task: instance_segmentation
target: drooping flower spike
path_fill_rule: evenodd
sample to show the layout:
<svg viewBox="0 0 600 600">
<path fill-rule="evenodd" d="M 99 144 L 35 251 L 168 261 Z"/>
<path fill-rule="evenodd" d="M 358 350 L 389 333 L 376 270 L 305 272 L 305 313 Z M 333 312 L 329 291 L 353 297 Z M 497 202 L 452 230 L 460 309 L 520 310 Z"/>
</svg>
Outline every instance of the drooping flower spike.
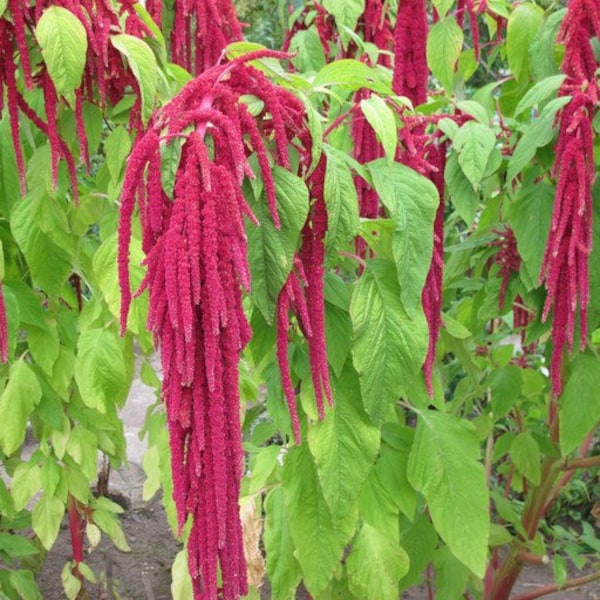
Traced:
<svg viewBox="0 0 600 600">
<path fill-rule="evenodd" d="M 572 351 L 575 343 L 576 323 L 579 322 L 579 345 L 582 350 L 587 342 L 587 312 L 589 301 L 589 257 L 592 247 L 592 222 L 593 204 L 591 190 L 594 177 L 593 140 L 593 120 L 600 92 L 595 72 L 598 66 L 594 56 L 591 39 L 600 36 L 600 0 L 570 0 L 559 35 L 566 48 L 561 69 L 567 76 L 558 94 L 572 97 L 559 114 L 559 131 L 555 151 L 553 174 L 556 178 L 555 201 L 550 230 L 539 279 L 546 287 L 547 295 L 541 320 L 546 320 L 552 310 L 552 326 L 551 337 L 553 345 L 550 369 L 553 395 L 558 396 L 562 390 L 561 369 L 565 350 Z"/>
<path fill-rule="evenodd" d="M 193 522 L 187 547 L 195 598 L 205 600 L 234 600 L 247 593 L 246 574 L 238 502 L 242 463 L 238 358 L 252 335 L 242 305 L 242 290 L 250 285 L 244 217 L 255 220 L 240 189 L 244 178 L 254 176 L 247 156 L 257 153 L 273 222 L 279 223 L 271 163 L 289 167 L 288 144 L 293 141 L 302 148 L 306 161 L 311 159 L 311 146 L 303 106 L 293 94 L 272 84 L 264 74 L 247 63 L 262 56 L 281 57 L 281 53 L 259 51 L 210 68 L 188 85 L 156 114 L 147 131 L 137 139 L 128 162 L 122 192 L 119 231 L 119 278 L 122 296 L 121 328 L 124 332 L 131 299 L 128 268 L 128 249 L 131 237 L 131 222 L 137 201 L 141 220 L 147 273 L 138 292 L 149 290 L 148 326 L 160 351 L 163 371 L 163 392 L 169 428 L 175 500 L 180 530 L 189 518 Z M 312 182 L 314 205 L 293 274 L 282 290 L 278 307 L 278 357 L 296 434 L 299 430 L 287 361 L 288 309 L 296 312 L 308 341 L 317 398 L 331 397 L 325 357 L 322 288 L 323 237 L 326 220 L 318 206 L 320 174 Z M 176 172 L 172 197 L 164 190 L 159 171 L 161 153 L 171 144 L 179 144 L 181 156 Z M 259 117 L 251 116 L 243 99 L 250 92 L 265 104 Z"/>
</svg>

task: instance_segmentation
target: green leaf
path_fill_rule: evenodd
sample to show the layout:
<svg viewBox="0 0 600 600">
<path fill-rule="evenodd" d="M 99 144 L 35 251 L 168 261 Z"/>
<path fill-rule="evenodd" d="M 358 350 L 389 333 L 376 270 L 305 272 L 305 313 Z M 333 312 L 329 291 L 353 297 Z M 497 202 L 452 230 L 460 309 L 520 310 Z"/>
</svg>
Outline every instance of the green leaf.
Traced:
<svg viewBox="0 0 600 600">
<path fill-rule="evenodd" d="M 409 570 L 409 558 L 406 552 L 394 541 L 366 523 L 365 522 L 352 545 L 352 549 L 347 559 L 348 577 L 350 590 L 358 597 L 367 600 L 398 600 L 398 582 Z"/>
<path fill-rule="evenodd" d="M 563 73 L 545 78 L 537 83 L 530 89 L 527 92 L 519 102 L 514 112 L 514 116 L 517 117 L 523 112 L 534 108 L 538 109 L 543 104 L 550 98 L 555 96 L 566 77 Z"/>
<path fill-rule="evenodd" d="M 155 98 L 158 84 L 158 65 L 154 54 L 146 42 L 134 36 L 127 34 L 120 34 L 111 36 L 111 43 L 127 60 L 132 71 L 139 85 L 141 97 L 141 105 L 142 119 L 146 124 L 151 116 L 153 111 Z"/>
<path fill-rule="evenodd" d="M 433 223 L 439 203 L 438 193 L 433 183 L 415 171 L 399 163 L 388 164 L 384 158 L 369 163 L 369 170 L 373 179 L 373 184 L 385 206 L 390 212 L 395 224 L 393 239 L 393 255 L 395 260 L 398 280 L 401 288 L 400 297 L 408 314 L 413 316 L 420 310 L 422 290 L 429 270 L 433 244 Z"/>
<path fill-rule="evenodd" d="M 325 242 L 327 252 L 332 253 L 343 247 L 357 235 L 359 223 L 358 198 L 350 170 L 346 163 L 341 160 L 337 153 L 329 151 L 330 146 L 324 145 L 323 148 L 327 157 L 324 187 L 324 197 L 327 208 L 327 232 Z"/>
<path fill-rule="evenodd" d="M 506 416 L 516 404 L 521 392 L 522 384 L 522 369 L 513 365 L 509 365 L 502 368 L 493 370 L 490 374 L 488 381 L 488 385 L 491 391 L 491 400 L 494 420 L 496 421 Z"/>
<path fill-rule="evenodd" d="M 556 98 L 551 101 L 545 106 L 540 115 L 525 131 L 523 135 L 518 142 L 509 161 L 507 172 L 507 178 L 510 182 L 525 168 L 535 155 L 537 149 L 549 144 L 554 138 L 554 128 L 556 112 L 570 101 L 570 96 Z"/>
<path fill-rule="evenodd" d="M 524 3 L 516 6 L 509 16 L 507 28 L 506 47 L 508 64 L 516 79 L 519 81 L 528 77 L 530 64 L 529 53 L 531 45 L 534 40 L 543 20 L 544 12 L 542 8 L 532 3 Z"/>
<path fill-rule="evenodd" d="M 569 375 L 563 392 L 560 398 L 559 413 L 560 447 L 563 455 L 567 455 L 578 447 L 600 419 L 600 371 L 598 358 L 590 353 L 578 354 L 569 365 Z"/>
<path fill-rule="evenodd" d="M 397 508 L 410 520 L 414 520 L 419 496 L 408 480 L 407 469 L 411 449 L 414 439 L 414 429 L 390 423 L 386 423 L 383 428 L 382 435 L 386 443 L 382 444 L 376 467 L 377 477 Z"/>
<path fill-rule="evenodd" d="M 355 513 L 361 488 L 373 467 L 379 450 L 380 438 L 378 429 L 372 425 L 361 403 L 360 388 L 357 374 L 351 366 L 347 366 L 339 379 L 334 380 L 336 404 L 325 420 L 320 422 L 309 430 L 309 447 L 316 461 L 318 474 L 324 496 L 333 517 L 337 521 L 351 521 L 343 524 L 353 533 L 355 525 Z"/>
<path fill-rule="evenodd" d="M 452 152 L 446 161 L 445 174 L 447 189 L 454 207 L 458 215 L 469 226 L 473 223 L 479 207 L 479 196 L 466 176 L 459 162 L 458 153 Z"/>
<path fill-rule="evenodd" d="M 489 494 L 483 465 L 479 462 L 480 454 L 479 443 L 475 429 L 472 424 L 451 415 L 433 411 L 417 411 L 419 416 L 415 439 L 408 466 L 408 478 L 411 484 L 425 496 L 434 526 L 453 554 L 479 577 L 483 577 L 486 569 L 487 547 L 490 525 L 489 512 Z"/>
<path fill-rule="evenodd" d="M 40 551 L 31 541 L 21 536 L 14 533 L 4 533 L 0 532 L 0 548 L 2 552 L 6 552 L 10 557 L 15 558 L 38 554 Z"/>
<path fill-rule="evenodd" d="M 49 551 L 57 537 L 65 510 L 65 506 L 62 501 L 55 496 L 43 494 L 36 504 L 32 512 L 32 527 L 45 549 Z"/>
<path fill-rule="evenodd" d="M 435 554 L 434 562 L 436 577 L 436 600 L 456 600 L 463 597 L 466 589 L 470 574 L 468 568 L 461 564 L 446 546 L 439 549 Z"/>
<path fill-rule="evenodd" d="M 0 398 L 0 440 L 0 447 L 6 455 L 10 455 L 20 447 L 24 441 L 29 417 L 42 397 L 42 389 L 35 374 L 29 365 L 22 358 L 12 364 L 9 371 L 8 382 Z"/>
<path fill-rule="evenodd" d="M 114 317 L 119 319 L 120 313 L 121 297 L 118 280 L 117 267 L 117 257 L 118 235 L 115 231 L 107 238 L 95 252 L 92 263 L 93 271 L 105 301 Z M 143 294 L 139 297 L 133 299 L 128 320 L 128 329 L 137 335 L 143 335 L 145 330 L 148 302 L 148 294 Z M 129 253 L 129 270 L 132 289 L 137 290 L 144 276 L 145 271 L 141 264 L 144 258 L 140 240 L 133 236 L 130 244 Z"/>
<path fill-rule="evenodd" d="M 57 6 L 50 6 L 42 13 L 35 30 L 35 35 L 40 47 L 49 74 L 56 88 L 57 92 L 68 100 L 72 107 L 75 103 L 74 90 L 81 85 L 83 71 L 85 66 L 88 42 L 85 27 L 75 15 L 67 9 Z"/>
<path fill-rule="evenodd" d="M 382 94 L 387 94 L 391 93 L 391 75 L 383 72 L 354 59 L 341 59 L 328 64 L 319 71 L 313 81 L 313 88 L 317 89 L 325 87 L 335 86 L 339 86 L 347 88 L 351 90 L 357 90 L 363 88 L 367 88 Z"/>
<path fill-rule="evenodd" d="M 93 433 L 81 427 L 75 427 L 71 432 L 66 448 L 66 450 L 76 463 L 80 466 L 83 473 L 89 480 L 93 480 L 97 472 L 98 456 L 98 445 L 97 436 Z"/>
<path fill-rule="evenodd" d="M 530 67 L 535 79 L 539 80 L 559 73 L 561 59 L 563 54 L 557 50 L 557 35 L 564 19 L 567 8 L 564 8 L 548 14 L 536 35 L 536 37 L 530 48 Z"/>
<path fill-rule="evenodd" d="M 0 0 L 0 16 L 4 13 L 7 7 L 7 4 L 8 0 Z"/>
<path fill-rule="evenodd" d="M 454 146 L 458 154 L 458 161 L 465 175 L 475 189 L 478 189 L 486 171 L 487 164 L 491 154 L 495 147 L 496 141 L 496 137 L 493 131 L 488 127 L 478 122 L 470 121 L 461 126 L 454 139 Z"/>
<path fill-rule="evenodd" d="M 107 137 L 104 142 L 104 151 L 106 158 L 106 164 L 113 182 L 118 182 L 124 169 L 126 163 L 126 159 L 131 149 L 131 139 L 125 127 L 121 126 L 117 126 Z"/>
<path fill-rule="evenodd" d="M 444 17 L 453 5 L 455 0 L 433 0 L 432 2 L 441 17 Z"/>
<path fill-rule="evenodd" d="M 365 9 L 365 0 L 323 0 L 322 4 L 325 9 L 334 16 L 338 28 L 347 27 L 353 31 L 356 27 L 357 21 L 364 11 Z"/>
<path fill-rule="evenodd" d="M 368 122 L 375 132 L 383 147 L 389 163 L 394 161 L 398 141 L 396 121 L 393 110 L 388 105 L 380 96 L 372 95 L 368 98 L 361 100 L 360 107 Z"/>
<path fill-rule="evenodd" d="M 16 468 L 11 483 L 11 493 L 15 510 L 19 511 L 23 510 L 32 498 L 42 489 L 41 470 L 37 464 L 21 463 Z"/>
<path fill-rule="evenodd" d="M 74 562 L 69 560 L 64 566 L 61 575 L 61 580 L 65 594 L 69 600 L 77 600 L 82 587 L 82 582 L 73 572 Z"/>
<path fill-rule="evenodd" d="M 122 512 L 121 508 L 107 499 L 101 497 L 96 500 L 96 507 L 93 513 L 93 521 L 101 530 L 105 532 L 119 550 L 126 552 L 131 551 L 124 534 L 119 520 L 115 512 Z"/>
<path fill-rule="evenodd" d="M 171 594 L 172 600 L 188 600 L 193 597 L 193 592 L 192 581 L 189 572 L 187 553 L 185 549 L 178 552 L 176 555 L 171 568 L 171 576 L 172 581 L 171 586 Z"/>
<path fill-rule="evenodd" d="M 284 493 L 290 533 L 296 549 L 295 555 L 301 567 L 306 588 L 313 597 L 320 597 L 321 593 L 328 585 L 341 558 L 347 540 L 341 539 L 335 528 L 331 513 L 320 487 L 316 468 L 307 446 L 294 446 L 286 456 L 282 474 L 282 486 Z"/>
<path fill-rule="evenodd" d="M 453 92 L 454 79 L 457 63 L 461 53 L 464 38 L 462 30 L 457 23 L 455 17 L 448 17 L 439 21 L 430 29 L 427 41 L 427 61 L 433 75 L 438 79 L 449 94 Z"/>
<path fill-rule="evenodd" d="M 29 196 L 14 206 L 11 215 L 11 229 L 16 241 L 24 255 L 31 272 L 34 282 L 51 297 L 58 297 L 71 271 L 71 255 L 73 242 L 68 233 L 68 226 L 64 212 L 57 202 L 41 195 L 31 200 Z"/>
<path fill-rule="evenodd" d="M 250 205 L 260 224 L 258 227 L 252 224 L 247 225 L 250 269 L 252 281 L 252 298 L 268 323 L 273 323 L 277 298 L 292 268 L 294 254 L 299 244 L 301 230 L 307 218 L 309 195 L 304 180 L 277 166 L 273 169 L 278 205 L 278 211 L 281 224 L 280 229 L 276 229 L 271 217 L 264 194 L 257 200 L 250 200 Z"/>
<path fill-rule="evenodd" d="M 375 424 L 380 423 L 387 411 L 389 403 L 400 396 L 406 381 L 410 381 L 422 366 L 428 346 L 428 332 L 425 318 L 422 312 L 417 312 L 411 319 L 400 302 L 400 292 L 394 263 L 380 259 L 369 262 L 353 294 L 350 309 L 355 338 L 353 348 L 354 364 L 359 374 L 364 406 Z"/>
<path fill-rule="evenodd" d="M 48 376 L 52 375 L 54 366 L 60 354 L 60 343 L 58 330 L 54 327 L 50 326 L 44 327 L 31 327 L 29 328 L 27 337 L 29 348 L 36 362 Z"/>
<path fill-rule="evenodd" d="M 516 237 L 518 252 L 522 259 L 521 277 L 529 290 L 537 287 L 547 239 L 549 234 L 554 204 L 554 188 L 546 182 L 524 185 L 514 201 L 508 206 L 506 217 Z"/>
<path fill-rule="evenodd" d="M 525 432 L 521 432 L 513 439 L 510 450 L 510 456 L 520 474 L 530 481 L 534 485 L 539 485 L 541 481 L 541 455 L 539 445 L 529 433 Z"/>
<path fill-rule="evenodd" d="M 302 575 L 299 564 L 294 555 L 294 548 L 289 529 L 289 517 L 285 506 L 283 490 L 279 486 L 268 493 L 265 502 L 265 511 L 266 515 L 264 537 L 264 541 L 266 553 L 266 566 L 273 597 L 279 600 L 294 600 L 296 596 L 296 589 L 301 581 Z"/>
<path fill-rule="evenodd" d="M 75 369 L 75 378 L 85 405 L 104 414 L 107 408 L 114 403 L 121 405 L 127 396 L 131 382 L 124 363 L 124 354 L 121 340 L 113 331 L 105 329 L 91 329 L 82 333 L 79 339 Z"/>
<path fill-rule="evenodd" d="M 400 588 L 402 591 L 411 587 L 419 583 L 427 565 L 431 563 L 433 559 L 438 541 L 438 537 L 426 513 L 422 512 L 417 517 L 413 523 L 409 523 L 407 519 L 401 519 L 400 532 L 400 538 L 402 542 L 402 546 L 410 557 L 409 571 L 402 579 L 400 583 Z"/>
<path fill-rule="evenodd" d="M 42 596 L 35 580 L 33 572 L 30 570 L 12 570 L 10 573 L 10 583 L 21 598 L 29 600 L 42 600 Z"/>
</svg>

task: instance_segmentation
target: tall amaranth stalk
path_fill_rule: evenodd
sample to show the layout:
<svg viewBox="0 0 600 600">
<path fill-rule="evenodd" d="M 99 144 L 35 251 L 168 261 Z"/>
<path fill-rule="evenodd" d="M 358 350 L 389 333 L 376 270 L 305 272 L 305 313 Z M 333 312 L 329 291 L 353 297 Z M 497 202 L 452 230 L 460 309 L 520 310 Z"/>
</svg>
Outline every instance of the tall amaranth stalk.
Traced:
<svg viewBox="0 0 600 600">
<path fill-rule="evenodd" d="M 551 378 L 553 395 L 558 396 L 562 390 L 561 368 L 565 349 L 572 351 L 575 343 L 576 321 L 579 320 L 579 345 L 582 350 L 587 343 L 587 311 L 589 300 L 589 258 L 592 248 L 592 215 L 593 209 L 591 189 L 594 178 L 593 141 L 593 118 L 600 95 L 596 73 L 597 65 L 590 40 L 595 36 L 600 37 L 600 0 L 570 0 L 559 36 L 565 47 L 562 69 L 566 78 L 559 92 L 560 96 L 571 96 L 571 100 L 562 110 L 559 116 L 559 132 L 556 146 L 553 173 L 556 178 L 555 201 L 550 231 L 539 279 L 548 292 L 541 319 L 546 320 L 552 310 L 552 339 Z"/>
<path fill-rule="evenodd" d="M 436 186 L 440 200 L 434 222 L 432 260 L 422 294 L 422 303 L 429 329 L 429 344 L 425 362 L 423 367 L 428 394 L 433 395 L 433 384 L 432 377 L 436 346 L 441 324 L 444 236 L 444 172 L 446 157 L 446 143 L 438 144 L 435 137 L 427 133 L 427 120 L 404 118 L 405 126 L 400 132 L 399 160 L 430 179 Z M 425 0 L 406 0 L 399 3 L 397 20 L 394 33 L 394 66 L 393 89 L 396 94 L 408 97 L 415 106 L 426 102 L 429 71 L 427 64 L 426 49 L 428 30 L 426 4 Z"/>
<path fill-rule="evenodd" d="M 170 434 L 175 499 L 180 531 L 189 518 L 193 520 L 187 550 L 195 597 L 204 600 L 237 599 L 248 591 L 238 501 L 243 465 L 241 440 L 238 361 L 252 334 L 242 306 L 242 288 L 250 290 L 244 216 L 256 221 L 240 190 L 244 177 L 254 177 L 247 157 L 256 152 L 273 222 L 279 224 L 271 162 L 289 169 L 288 143 L 296 138 L 307 139 L 303 104 L 289 92 L 277 87 L 247 62 L 267 55 L 281 58 L 282 54 L 263 50 L 212 68 L 193 81 L 155 115 L 146 133 L 137 139 L 125 172 L 119 230 L 119 275 L 122 297 L 121 327 L 124 332 L 132 295 L 129 284 L 128 259 L 132 217 L 137 200 L 142 227 L 147 274 L 138 293 L 147 288 L 150 299 L 148 325 L 160 350 L 164 377 L 163 392 Z M 161 151 L 178 143 L 181 154 L 171 195 L 161 180 Z M 293 292 L 295 307 L 311 317 L 311 331 L 324 336 L 320 324 L 304 301 L 300 281 L 292 281 L 281 294 Z M 305 252 L 310 255 L 296 269 L 316 295 L 319 290 L 312 262 L 321 259 L 313 244 Z M 250 94 L 262 101 L 265 107 L 257 118 L 251 116 L 242 98 Z M 279 306 L 279 327 L 287 328 L 287 304 Z M 310 228 L 313 237 L 320 237 L 322 226 L 315 215 Z"/>
<path fill-rule="evenodd" d="M 174 18 L 171 36 L 172 57 L 173 61 L 192 73 L 199 74 L 218 63 L 224 49 L 230 42 L 242 41 L 242 26 L 238 19 L 232 0 L 174 0 Z M 153 2 L 149 5 L 153 16 L 160 21 L 161 3 Z"/>
</svg>

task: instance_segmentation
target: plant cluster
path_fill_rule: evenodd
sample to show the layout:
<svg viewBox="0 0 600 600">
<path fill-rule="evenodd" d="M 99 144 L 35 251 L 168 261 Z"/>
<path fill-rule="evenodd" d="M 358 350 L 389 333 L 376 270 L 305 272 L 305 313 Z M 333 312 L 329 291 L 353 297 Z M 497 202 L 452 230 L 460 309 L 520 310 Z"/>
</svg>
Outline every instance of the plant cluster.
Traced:
<svg viewBox="0 0 600 600">
<path fill-rule="evenodd" d="M 332 0 L 279 3 L 290 16 L 281 52 L 245 40 L 232 0 L 86 0 L 0 1 L 0 421 L 0 559 L 0 594 L 11 600 L 41 598 L 33 573 L 53 545 L 66 512 L 73 552 L 61 575 L 67 598 L 83 598 L 96 576 L 85 562 L 104 534 L 127 551 L 115 503 L 91 490 L 101 453 L 117 468 L 127 457 L 118 410 L 127 397 L 137 359 L 142 379 L 157 389 L 157 402 L 148 410 L 145 499 L 162 488 L 167 515 L 183 549 L 173 564 L 174 598 L 258 599 L 261 580 L 246 565 L 264 561 L 273 599 L 289 600 L 302 583 L 314 599 L 396 600 L 408 588 L 424 584 L 430 597 L 505 600 L 527 563 L 552 562 L 555 583 L 517 597 L 524 600 L 595 580 L 597 572 L 568 579 L 566 557 L 582 570 L 598 543 L 591 524 L 581 521 L 581 537 L 556 519 L 566 497 L 587 487 L 598 467 L 600 292 L 597 164 L 599 0 L 570 0 L 566 8 L 500 0 Z M 162 368 L 155 374 L 149 358 L 158 350 Z"/>
</svg>

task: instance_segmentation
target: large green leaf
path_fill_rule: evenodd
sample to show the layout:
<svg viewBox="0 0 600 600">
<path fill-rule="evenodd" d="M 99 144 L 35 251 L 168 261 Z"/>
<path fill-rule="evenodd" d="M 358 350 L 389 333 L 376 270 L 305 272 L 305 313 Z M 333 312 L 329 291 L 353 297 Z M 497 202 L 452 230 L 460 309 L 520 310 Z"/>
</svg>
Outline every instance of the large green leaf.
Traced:
<svg viewBox="0 0 600 600">
<path fill-rule="evenodd" d="M 273 598 L 280 600 L 293 600 L 296 596 L 296 589 L 302 577 L 299 564 L 294 555 L 294 546 L 290 535 L 289 524 L 289 519 L 285 505 L 283 492 L 280 486 L 270 491 L 265 500 L 265 511 L 266 515 L 264 537 L 264 541 L 266 553 L 266 565 Z"/>
<path fill-rule="evenodd" d="M 365 0 L 323 0 L 323 6 L 334 17 L 339 28 L 346 27 L 351 30 L 355 29 L 358 19 L 361 16 L 365 9 Z"/>
<path fill-rule="evenodd" d="M 474 222 L 479 206 L 479 194 L 475 190 L 460 165 L 457 153 L 452 152 L 447 160 L 445 170 L 445 178 L 448 194 L 457 213 L 465 222 L 469 226 Z"/>
<path fill-rule="evenodd" d="M 318 474 L 324 496 L 335 520 L 342 521 L 352 535 L 355 525 L 355 514 L 362 485 L 372 469 L 379 450 L 380 438 L 378 429 L 372 425 L 361 403 L 360 388 L 357 374 L 351 366 L 347 365 L 340 378 L 334 380 L 336 404 L 325 420 L 310 429 L 309 434 L 309 446 L 317 465 Z"/>
<path fill-rule="evenodd" d="M 16 241 L 24 255 L 31 272 L 34 282 L 51 297 L 58 297 L 71 271 L 71 255 L 73 242 L 68 233 L 68 226 L 64 212 L 59 204 L 54 200 L 41 195 L 33 199 L 27 198 L 14 206 L 11 216 L 11 228 Z"/>
<path fill-rule="evenodd" d="M 366 523 L 364 523 L 352 546 L 352 549 L 347 559 L 348 577 L 350 590 L 358 597 L 365 600 L 398 600 L 398 582 L 408 571 L 410 562 L 407 553 L 394 541 Z"/>
<path fill-rule="evenodd" d="M 375 132 L 384 149 L 387 158 L 389 162 L 393 161 L 395 157 L 398 138 L 396 122 L 393 110 L 390 107 L 380 96 L 372 95 L 368 98 L 364 99 L 360 102 L 360 107 L 369 124 Z"/>
<path fill-rule="evenodd" d="M 65 510 L 65 506 L 61 500 L 55 496 L 43 494 L 36 504 L 32 512 L 32 527 L 45 549 L 49 551 L 57 537 Z"/>
<path fill-rule="evenodd" d="M 340 537 L 335 528 L 331 513 L 320 486 L 316 466 L 306 445 L 292 447 L 286 457 L 283 469 L 282 480 L 290 533 L 296 549 L 295 555 L 301 567 L 305 585 L 313 597 L 320 597 L 321 592 L 327 587 L 342 556 L 346 540 Z"/>
<path fill-rule="evenodd" d="M 487 546 L 490 526 L 489 513 L 489 494 L 483 465 L 479 462 L 480 448 L 475 428 L 469 423 L 451 415 L 433 411 L 418 411 L 419 419 L 414 442 L 408 465 L 408 478 L 412 485 L 425 496 L 434 526 L 453 554 L 479 577 L 484 577 L 487 555 Z"/>
<path fill-rule="evenodd" d="M 36 375 L 22 357 L 10 366 L 8 382 L 0 398 L 0 447 L 5 454 L 9 455 L 16 451 L 24 441 L 29 417 L 42 397 L 42 390 Z"/>
<path fill-rule="evenodd" d="M 507 57 L 510 68 L 517 80 L 525 79 L 529 73 L 529 66 L 530 62 L 529 53 L 531 45 L 542 23 L 544 15 L 543 9 L 535 4 L 527 2 L 516 6 L 509 16 L 507 30 L 506 45 Z"/>
<path fill-rule="evenodd" d="M 428 333 L 426 321 L 422 312 L 418 311 L 410 318 L 400 300 L 400 288 L 397 281 L 395 265 L 389 261 L 378 259 L 369 262 L 353 294 L 350 309 L 355 338 L 353 348 L 354 363 L 359 374 L 365 408 L 375 423 L 381 422 L 391 401 L 396 400 L 404 389 L 404 384 L 412 379 L 423 363 L 428 345 Z"/>
<path fill-rule="evenodd" d="M 66 98 L 73 107 L 75 103 L 75 97 L 74 90 L 80 86 L 83 72 L 85 66 L 88 42 L 85 28 L 78 18 L 71 12 L 65 8 L 57 6 L 50 6 L 42 14 L 36 26 L 35 33 L 38 42 L 49 74 L 55 86 L 58 93 Z"/>
<path fill-rule="evenodd" d="M 569 376 L 560 399 L 559 412 L 560 445 L 563 455 L 567 455 L 578 447 L 600 419 L 600 365 L 597 357 L 589 353 L 577 355 L 570 364 Z"/>
<path fill-rule="evenodd" d="M 509 161 L 507 172 L 507 180 L 511 181 L 525 168 L 535 155 L 537 149 L 549 144 L 553 139 L 555 131 L 555 118 L 556 112 L 570 101 L 570 97 L 564 96 L 552 100 L 545 105 L 538 118 L 533 121 L 527 128 L 518 142 Z"/>
<path fill-rule="evenodd" d="M 247 227 L 250 269 L 252 280 L 252 297 L 267 322 L 273 323 L 277 298 L 292 268 L 294 254 L 299 245 L 300 233 L 308 213 L 308 191 L 303 180 L 280 167 L 274 167 L 273 172 L 275 183 L 279 215 L 281 226 L 278 230 L 274 224 L 268 208 L 264 194 L 257 200 L 250 199 L 250 205 L 259 222 L 259 227 L 249 223 Z"/>
<path fill-rule="evenodd" d="M 384 158 L 369 163 L 369 170 L 373 179 L 373 184 L 386 208 L 390 211 L 395 226 L 393 235 L 392 248 L 397 271 L 397 277 L 401 288 L 400 296 L 405 309 L 411 316 L 420 310 L 422 289 L 429 271 L 433 245 L 433 223 L 439 203 L 439 195 L 433 183 L 415 171 L 399 163 L 388 164 Z"/>
<path fill-rule="evenodd" d="M 369 66 L 362 62 L 352 59 L 341 59 L 328 64 L 319 71 L 313 81 L 313 87 L 317 89 L 322 87 L 339 86 L 354 90 L 365 88 L 373 90 L 383 94 L 391 93 L 391 76 L 382 71 Z"/>
<path fill-rule="evenodd" d="M 327 158 L 324 187 L 324 197 L 327 208 L 327 233 L 325 241 L 327 252 L 331 253 L 343 247 L 357 235 L 359 223 L 358 198 L 351 173 L 347 164 L 339 158 L 338 153 L 329 151 L 329 146 L 323 145 Z"/>
<path fill-rule="evenodd" d="M 95 252 L 92 264 L 94 274 L 103 297 L 110 311 L 118 319 L 120 315 L 121 298 L 117 270 L 118 236 L 116 232 L 108 237 Z M 128 328 L 137 335 L 144 335 L 148 308 L 148 297 L 146 293 L 133 299 L 130 309 L 128 321 Z M 131 288 L 137 290 L 144 276 L 144 269 L 141 265 L 144 258 L 140 240 L 134 236 L 130 242 L 129 253 L 129 268 Z"/>
<path fill-rule="evenodd" d="M 456 68 L 462 50 L 463 38 L 464 38 L 462 30 L 457 23 L 455 17 L 448 17 L 439 21 L 430 29 L 427 41 L 427 61 L 433 75 L 440 81 L 447 92 L 452 93 Z"/>
<path fill-rule="evenodd" d="M 104 413 L 109 405 L 114 403 L 121 404 L 127 396 L 131 382 L 126 368 L 122 341 L 115 332 L 107 329 L 91 329 L 82 333 L 78 342 L 77 358 L 75 364 L 75 378 L 85 405 Z"/>
<path fill-rule="evenodd" d="M 142 118 L 144 122 L 148 121 L 152 115 L 156 93 L 158 85 L 158 67 L 155 55 L 145 41 L 129 34 L 120 34 L 111 36 L 111 43 L 127 60 L 130 68 L 139 84 L 141 99 Z"/>
<path fill-rule="evenodd" d="M 518 250 L 522 260 L 521 276 L 528 289 L 533 289 L 537 287 L 547 239 L 549 234 L 554 202 L 554 187 L 544 182 L 530 183 L 522 187 L 516 198 L 508 207 L 506 217 L 516 237 Z"/>
<path fill-rule="evenodd" d="M 458 154 L 458 161 L 465 175 L 476 190 L 483 179 L 490 156 L 495 147 L 496 139 L 494 132 L 487 126 L 474 121 L 469 121 L 462 126 L 454 137 L 454 146 Z"/>
<path fill-rule="evenodd" d="M 519 473 L 529 480 L 533 485 L 538 486 L 541 481 L 541 454 L 539 445 L 530 433 L 526 432 L 520 432 L 513 440 L 510 449 L 510 456 Z"/>
<path fill-rule="evenodd" d="M 517 117 L 522 113 L 533 108 L 538 109 L 549 99 L 556 96 L 557 91 L 560 88 L 566 77 L 564 74 L 560 74 L 547 77 L 535 84 L 523 97 L 519 102 L 514 112 L 514 116 Z"/>
</svg>

